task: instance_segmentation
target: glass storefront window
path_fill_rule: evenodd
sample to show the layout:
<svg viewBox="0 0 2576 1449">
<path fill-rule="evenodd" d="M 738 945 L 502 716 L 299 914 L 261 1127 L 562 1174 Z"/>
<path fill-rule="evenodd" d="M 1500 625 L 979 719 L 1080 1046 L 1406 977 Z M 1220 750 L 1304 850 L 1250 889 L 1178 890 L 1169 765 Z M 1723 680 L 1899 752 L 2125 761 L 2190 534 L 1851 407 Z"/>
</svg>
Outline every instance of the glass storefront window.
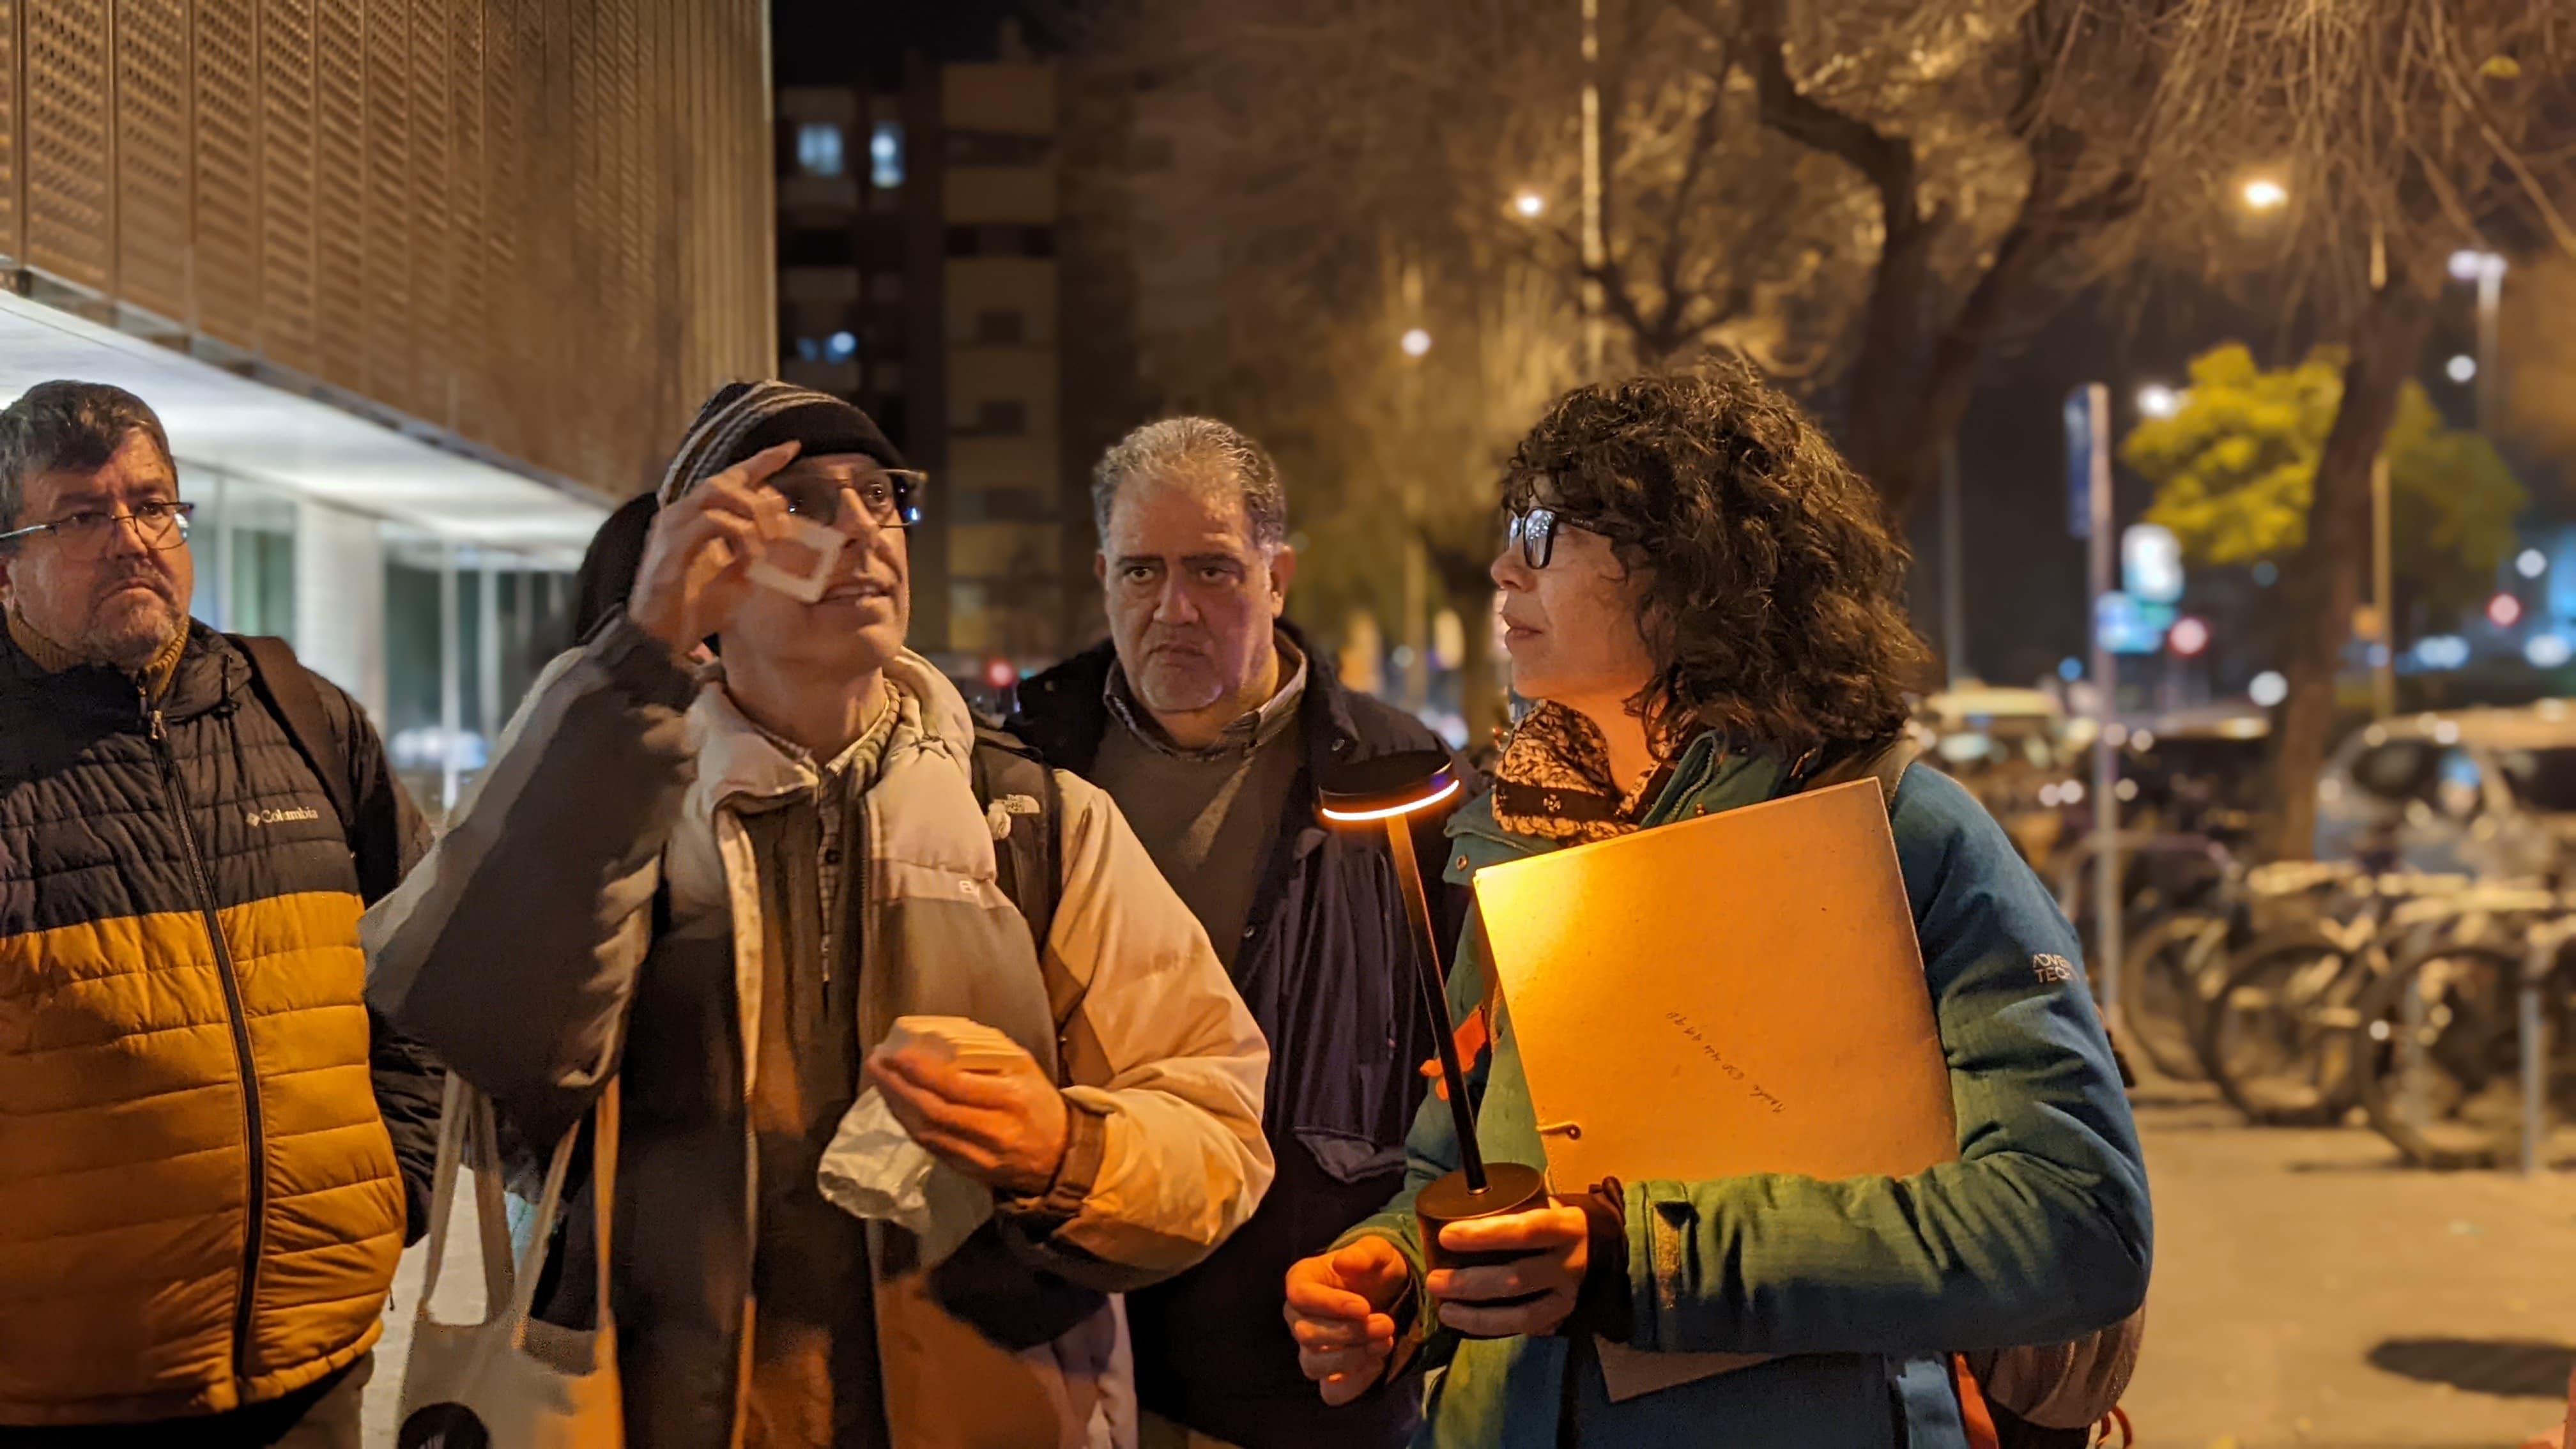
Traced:
<svg viewBox="0 0 2576 1449">
<path fill-rule="evenodd" d="M 212 627 L 232 633 L 294 638 L 296 586 L 295 552 L 297 507 L 292 496 L 251 480 L 181 462 L 181 496 L 198 504 L 190 539 L 198 576 L 193 612 Z"/>
<path fill-rule="evenodd" d="M 461 545 L 415 528 L 377 520 L 233 474 L 181 462 L 181 496 L 198 504 L 190 540 L 198 577 L 193 612 L 211 627 L 231 633 L 280 636 L 295 644 L 307 664 L 350 691 L 370 710 L 394 766 L 415 801 L 434 821 L 442 819 L 485 767 L 498 734 L 548 660 L 570 646 L 571 574 L 511 552 Z M 314 611 L 299 631 L 298 602 Z M 317 629 L 332 638 L 299 638 Z M 299 571 L 298 543 L 308 552 Z"/>
<path fill-rule="evenodd" d="M 436 819 L 454 807 L 487 765 L 498 735 L 547 660 L 569 644 L 570 577 L 508 553 L 463 547 L 390 524 L 383 527 L 385 550 L 387 707 L 384 728 L 389 754 L 416 801 Z"/>
</svg>

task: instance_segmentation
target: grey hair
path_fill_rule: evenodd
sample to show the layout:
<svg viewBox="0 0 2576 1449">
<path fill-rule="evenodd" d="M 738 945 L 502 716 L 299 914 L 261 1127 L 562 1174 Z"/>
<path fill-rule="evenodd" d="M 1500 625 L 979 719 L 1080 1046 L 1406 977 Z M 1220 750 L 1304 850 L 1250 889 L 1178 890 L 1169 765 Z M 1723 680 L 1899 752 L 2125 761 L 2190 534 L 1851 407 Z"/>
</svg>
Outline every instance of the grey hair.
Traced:
<svg viewBox="0 0 2576 1449">
<path fill-rule="evenodd" d="M 165 463 L 175 467 L 164 427 L 152 409 L 137 396 L 113 385 L 69 380 L 53 380 L 35 385 L 0 412 L 0 525 L 17 526 L 27 483 L 39 474 L 60 471 L 90 472 L 105 466 L 130 433 L 140 431 L 149 438 Z"/>
<path fill-rule="evenodd" d="M 1280 549 L 1287 540 L 1287 494 L 1275 462 L 1259 443 L 1227 423 L 1203 416 L 1178 416 L 1150 422 L 1131 431 L 1106 451 L 1093 471 L 1092 494 L 1095 524 L 1102 539 L 1107 539 L 1112 511 L 1122 485 L 1139 475 L 1190 475 L 1197 480 L 1231 483 L 1245 510 L 1254 544 L 1265 551 Z"/>
</svg>

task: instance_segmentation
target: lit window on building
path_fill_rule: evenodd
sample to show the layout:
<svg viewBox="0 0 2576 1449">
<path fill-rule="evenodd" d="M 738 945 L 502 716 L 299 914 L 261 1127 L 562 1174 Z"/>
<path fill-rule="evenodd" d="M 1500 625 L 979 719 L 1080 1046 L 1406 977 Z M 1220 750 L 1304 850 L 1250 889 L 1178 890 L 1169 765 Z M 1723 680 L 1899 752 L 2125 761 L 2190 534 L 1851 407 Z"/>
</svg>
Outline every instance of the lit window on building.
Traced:
<svg viewBox="0 0 2576 1449">
<path fill-rule="evenodd" d="M 845 330 L 833 333 L 824 343 L 824 360 L 831 363 L 845 363 L 854 359 L 857 349 L 857 340 L 853 333 Z"/>
<path fill-rule="evenodd" d="M 898 121 L 880 121 L 875 124 L 870 143 L 871 177 L 874 186 L 881 189 L 891 189 L 901 186 L 904 180 L 902 128 Z"/>
<path fill-rule="evenodd" d="M 797 134 L 797 155 L 800 168 L 807 176 L 836 177 L 844 174 L 844 138 L 840 126 L 827 122 L 806 122 L 799 126 Z"/>
</svg>

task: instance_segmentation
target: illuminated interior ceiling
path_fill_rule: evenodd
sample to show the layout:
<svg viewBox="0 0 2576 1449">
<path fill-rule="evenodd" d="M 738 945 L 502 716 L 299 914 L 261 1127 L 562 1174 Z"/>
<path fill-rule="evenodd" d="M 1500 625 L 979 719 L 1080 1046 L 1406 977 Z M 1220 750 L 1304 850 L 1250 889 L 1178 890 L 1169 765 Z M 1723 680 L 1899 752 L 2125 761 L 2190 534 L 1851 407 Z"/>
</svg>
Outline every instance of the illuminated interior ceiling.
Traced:
<svg viewBox="0 0 2576 1449">
<path fill-rule="evenodd" d="M 546 482 L 458 453 L 350 411 L 264 383 L 49 306 L 0 291 L 0 402 L 48 379 L 68 378 L 111 383 L 140 395 L 161 417 L 179 460 L 233 474 L 472 547 L 508 551 L 540 566 L 573 567 L 610 503 L 571 485 Z"/>
</svg>

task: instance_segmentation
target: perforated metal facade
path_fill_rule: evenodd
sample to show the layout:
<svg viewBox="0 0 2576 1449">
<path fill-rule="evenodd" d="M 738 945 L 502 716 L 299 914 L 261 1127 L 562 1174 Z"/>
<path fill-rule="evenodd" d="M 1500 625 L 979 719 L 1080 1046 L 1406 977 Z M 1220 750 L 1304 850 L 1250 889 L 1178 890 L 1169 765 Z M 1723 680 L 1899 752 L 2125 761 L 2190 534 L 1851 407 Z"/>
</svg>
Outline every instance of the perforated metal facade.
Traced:
<svg viewBox="0 0 2576 1449">
<path fill-rule="evenodd" d="M 120 322 L 437 429 L 533 468 L 618 494 L 640 486 L 705 393 L 726 378 L 763 375 L 775 366 L 767 21 L 765 0 L 0 0 L 0 269 L 23 290 L 93 303 Z"/>
</svg>

